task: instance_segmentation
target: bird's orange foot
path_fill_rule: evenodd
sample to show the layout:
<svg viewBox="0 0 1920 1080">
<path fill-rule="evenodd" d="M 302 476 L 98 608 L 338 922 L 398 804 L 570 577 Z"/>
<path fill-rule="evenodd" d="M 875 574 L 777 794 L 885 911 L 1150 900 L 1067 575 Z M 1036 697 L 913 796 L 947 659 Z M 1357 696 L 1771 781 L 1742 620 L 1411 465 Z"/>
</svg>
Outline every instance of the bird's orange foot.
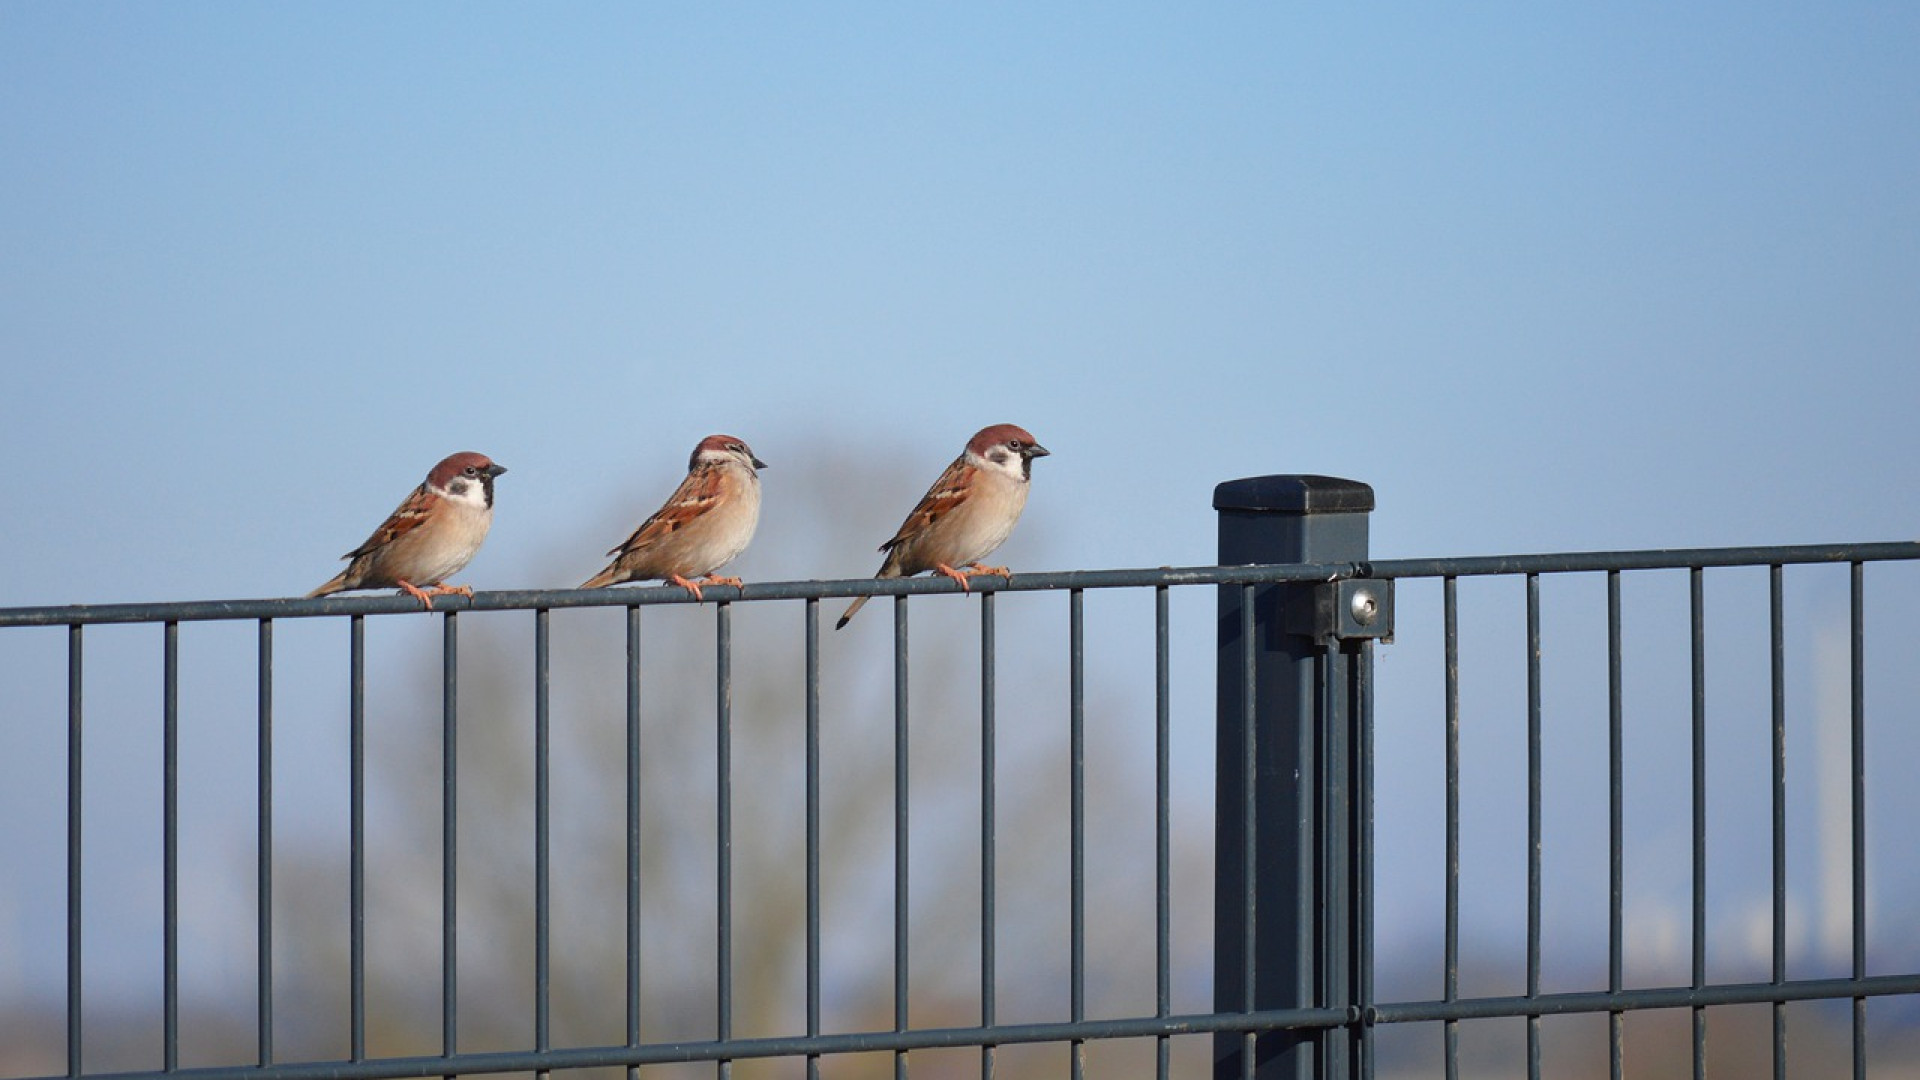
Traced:
<svg viewBox="0 0 1920 1080">
<path fill-rule="evenodd" d="M 438 592 L 438 587 L 432 592 L 417 587 L 408 581 L 402 580 L 396 582 L 399 588 L 419 601 L 425 609 L 431 610 L 433 605 L 433 596 Z"/>
<path fill-rule="evenodd" d="M 441 584 L 432 587 L 429 591 L 434 595 L 458 595 L 471 598 L 475 592 L 471 586 L 463 585 L 456 586 L 452 585 Z"/>
<path fill-rule="evenodd" d="M 678 574 L 673 574 L 668 577 L 668 581 L 691 592 L 697 603 L 703 600 L 701 588 L 699 584 Z"/>
<path fill-rule="evenodd" d="M 934 572 L 952 579 L 959 583 L 964 591 L 970 591 L 969 574 L 961 570 L 957 570 L 947 564 L 941 563 L 934 566 Z"/>
<path fill-rule="evenodd" d="M 701 584 L 711 586 L 716 585 L 733 587 L 737 589 L 744 588 L 744 581 L 738 577 L 707 574 L 701 580 Z"/>
<path fill-rule="evenodd" d="M 1010 582 L 1011 574 L 1007 566 L 984 566 L 978 563 L 968 563 L 966 572 L 968 577 L 985 575 L 1000 577 Z"/>
</svg>

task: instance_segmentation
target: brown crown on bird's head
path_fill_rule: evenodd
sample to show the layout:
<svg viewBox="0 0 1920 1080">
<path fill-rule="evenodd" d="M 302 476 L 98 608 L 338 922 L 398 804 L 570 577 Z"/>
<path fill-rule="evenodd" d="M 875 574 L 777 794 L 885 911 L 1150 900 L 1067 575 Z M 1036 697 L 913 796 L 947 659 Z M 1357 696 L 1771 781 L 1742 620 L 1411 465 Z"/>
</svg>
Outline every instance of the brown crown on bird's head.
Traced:
<svg viewBox="0 0 1920 1080">
<path fill-rule="evenodd" d="M 482 484 L 488 505 L 492 504 L 492 491 L 494 478 L 506 472 L 507 468 L 496 464 L 485 455 L 477 452 L 465 451 L 453 454 L 440 461 L 429 473 L 426 481 L 429 487 L 444 491 L 457 480 L 463 477 L 477 480 Z"/>
<path fill-rule="evenodd" d="M 735 436 L 723 434 L 714 434 L 705 438 L 696 446 L 689 459 L 689 472 L 706 462 L 718 462 L 730 457 L 741 457 L 755 469 L 767 468 L 766 464 L 758 458 L 743 440 Z"/>
<path fill-rule="evenodd" d="M 1004 423 L 990 426 L 976 433 L 967 445 L 967 452 L 977 457 L 986 458 L 993 449 L 1003 447 L 1017 454 L 1027 462 L 1036 457 L 1049 456 L 1050 452 L 1040 445 L 1029 432 L 1017 425 Z"/>
</svg>

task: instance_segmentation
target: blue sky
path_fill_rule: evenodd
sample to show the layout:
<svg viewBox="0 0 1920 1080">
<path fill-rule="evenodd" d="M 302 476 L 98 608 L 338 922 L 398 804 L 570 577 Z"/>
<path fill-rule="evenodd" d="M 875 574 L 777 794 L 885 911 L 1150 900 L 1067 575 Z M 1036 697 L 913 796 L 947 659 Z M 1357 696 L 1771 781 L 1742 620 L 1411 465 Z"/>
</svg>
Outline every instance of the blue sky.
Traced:
<svg viewBox="0 0 1920 1080">
<path fill-rule="evenodd" d="M 1045 540 L 1007 555 L 1049 567 L 1209 562 L 1211 484 L 1262 472 L 1335 472 L 1376 485 L 1381 555 L 1913 536 L 1920 143 L 1919 16 L 1903 5 L 1643 6 L 1596 10 L 1133 6 L 691 11 L 611 4 L 540 11 L 485 5 L 306 9 L 220 5 L 12 5 L 0 11 L 7 93 L 0 111 L 0 347 L 12 370 L 6 426 L 5 604 L 281 595 L 310 589 L 444 452 L 475 447 L 509 464 L 495 536 L 468 575 L 480 587 L 556 584 L 529 564 L 578 546 L 578 575 L 672 482 L 693 442 L 714 429 L 743 434 L 780 471 L 843 451 L 883 455 L 929 477 L 983 423 L 1022 422 L 1054 450 L 1028 522 Z M 817 566 L 784 564 L 771 534 L 741 564 L 763 577 L 870 573 L 868 549 Z M 882 537 L 916 491 L 867 511 Z"/>
<path fill-rule="evenodd" d="M 1019 422 L 1050 448 L 1025 522 L 1002 553 L 1018 570 L 1210 563 L 1214 483 L 1260 473 L 1322 471 L 1374 484 L 1377 556 L 1897 539 L 1920 536 L 1920 364 L 1920 10 L 1906 4 L 1200 5 L 731 6 L 294 5 L 0 5 L 0 357 L 5 358 L 0 605 L 298 595 L 317 585 L 444 453 L 480 449 L 506 464 L 493 537 L 462 579 L 482 589 L 573 585 L 672 485 L 703 434 L 734 432 L 771 463 L 762 535 L 735 568 L 750 578 L 859 577 L 925 483 L 987 422 Z M 782 490 L 818 492 L 861 456 L 841 505 L 781 506 Z M 806 541 L 827 519 L 871 541 L 829 550 Z"/>
</svg>

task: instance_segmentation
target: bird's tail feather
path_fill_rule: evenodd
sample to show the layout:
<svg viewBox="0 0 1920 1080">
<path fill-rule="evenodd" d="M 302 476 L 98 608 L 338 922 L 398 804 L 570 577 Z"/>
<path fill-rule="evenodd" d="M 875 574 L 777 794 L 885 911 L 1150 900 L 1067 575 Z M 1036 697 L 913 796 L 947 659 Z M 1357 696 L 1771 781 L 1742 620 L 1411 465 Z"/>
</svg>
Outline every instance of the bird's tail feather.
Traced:
<svg viewBox="0 0 1920 1080">
<path fill-rule="evenodd" d="M 616 584 L 620 581 L 615 572 L 614 567 L 609 566 L 580 585 L 579 588 L 584 589 L 597 588 Z"/>
<path fill-rule="evenodd" d="M 897 578 L 903 576 L 898 561 L 898 551 L 889 553 L 875 577 L 879 579 Z M 836 623 L 835 630 L 842 629 L 867 602 L 872 596 L 861 596 L 854 600 Z"/>
<path fill-rule="evenodd" d="M 305 598 L 309 599 L 322 597 L 343 591 L 347 588 L 345 583 L 347 571 L 343 570 L 340 574 L 307 594 Z"/>
<path fill-rule="evenodd" d="M 868 596 L 859 596 L 853 601 L 836 623 L 835 628 L 837 630 L 844 627 L 858 611 L 872 597 Z"/>
</svg>

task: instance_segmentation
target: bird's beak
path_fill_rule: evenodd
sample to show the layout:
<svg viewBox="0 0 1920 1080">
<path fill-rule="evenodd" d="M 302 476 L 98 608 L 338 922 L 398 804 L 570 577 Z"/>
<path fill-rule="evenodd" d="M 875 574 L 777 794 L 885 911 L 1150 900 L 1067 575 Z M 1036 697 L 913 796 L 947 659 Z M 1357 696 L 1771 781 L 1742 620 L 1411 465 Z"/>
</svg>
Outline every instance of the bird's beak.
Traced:
<svg viewBox="0 0 1920 1080">
<path fill-rule="evenodd" d="M 503 474 L 508 471 L 506 467 L 498 464 L 492 464 L 485 470 L 488 477 L 496 477 Z"/>
<path fill-rule="evenodd" d="M 751 463 L 756 470 L 760 469 L 764 469 L 768 467 L 766 463 L 757 457 L 751 457 Z"/>
<path fill-rule="evenodd" d="M 1050 451 L 1036 443 L 1029 445 L 1026 449 L 1025 454 L 1029 459 L 1039 457 L 1050 456 Z"/>
</svg>

